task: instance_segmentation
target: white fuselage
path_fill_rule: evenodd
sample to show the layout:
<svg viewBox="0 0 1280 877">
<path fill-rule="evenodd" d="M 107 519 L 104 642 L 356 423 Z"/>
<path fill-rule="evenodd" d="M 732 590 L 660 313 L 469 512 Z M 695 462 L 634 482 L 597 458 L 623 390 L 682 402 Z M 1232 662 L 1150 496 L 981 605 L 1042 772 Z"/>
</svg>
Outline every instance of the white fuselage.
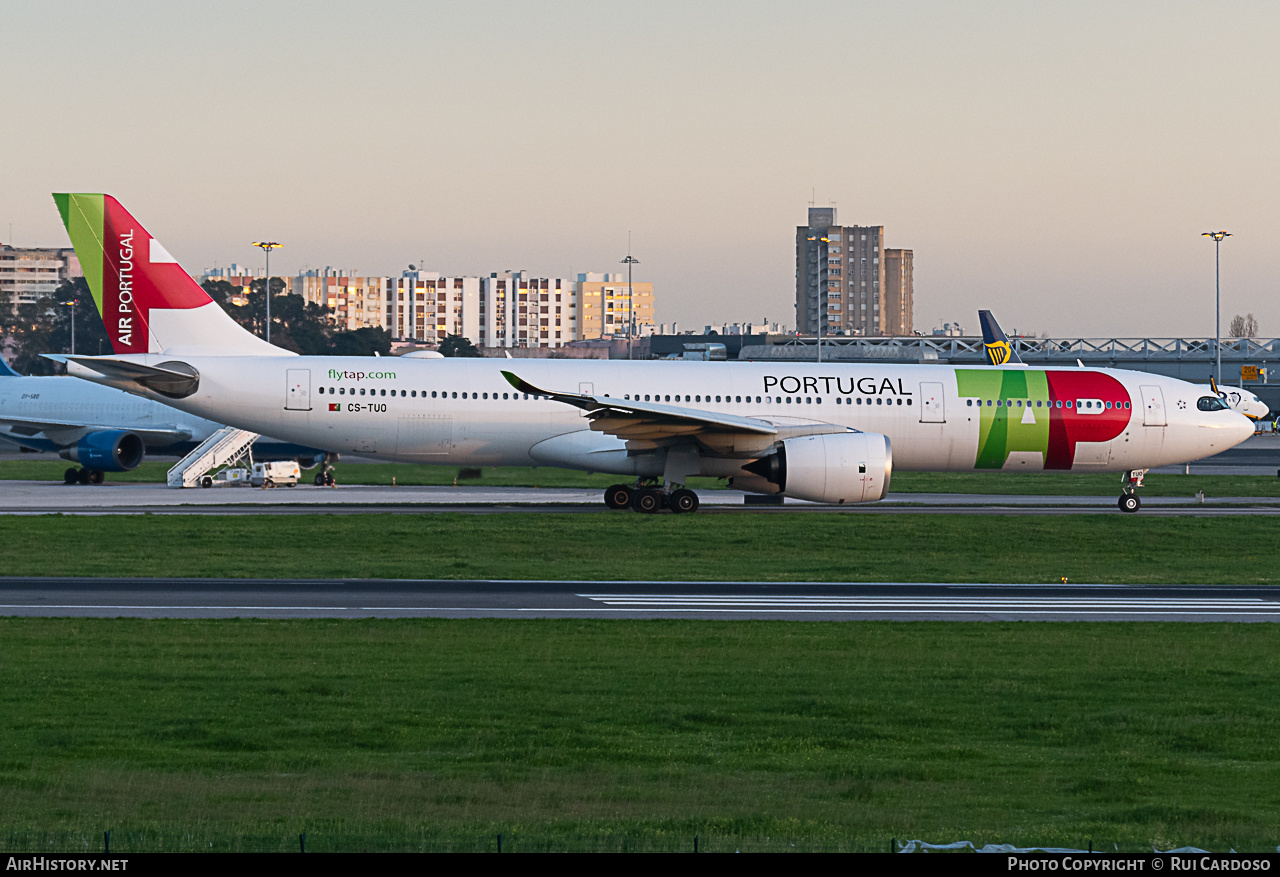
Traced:
<svg viewBox="0 0 1280 877">
<path fill-rule="evenodd" d="M 240 356 L 180 358 L 199 372 L 199 389 L 187 398 L 165 401 L 192 414 L 331 451 L 406 462 L 481 465 L 552 465 L 636 475 L 661 474 L 661 453 L 628 450 L 623 440 L 591 431 L 582 411 L 567 404 L 516 392 L 502 374 L 505 370 L 546 391 L 639 400 L 744 417 L 821 421 L 891 438 L 894 469 L 964 471 L 973 469 L 1111 471 L 1142 469 L 1200 459 L 1236 445 L 1253 432 L 1248 420 L 1231 410 L 1200 410 L 1201 387 L 1162 376 L 1121 370 L 1003 368 L 972 366 L 738 362 L 734 363 Z M 702 475 L 733 475 L 744 461 L 704 455 Z M 154 365 L 179 358 L 147 353 L 123 358 Z M 88 377 L 91 371 L 72 363 L 71 373 Z"/>
</svg>

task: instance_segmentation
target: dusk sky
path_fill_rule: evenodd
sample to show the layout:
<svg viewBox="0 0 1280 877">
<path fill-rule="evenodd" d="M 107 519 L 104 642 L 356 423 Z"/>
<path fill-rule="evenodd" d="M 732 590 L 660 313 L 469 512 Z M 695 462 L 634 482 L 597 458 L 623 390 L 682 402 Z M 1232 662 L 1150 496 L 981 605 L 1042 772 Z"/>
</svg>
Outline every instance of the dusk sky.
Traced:
<svg viewBox="0 0 1280 877">
<path fill-rule="evenodd" d="M 654 281 L 657 319 L 689 330 L 714 322 L 771 319 L 794 325 L 794 232 L 811 202 L 837 205 L 842 223 L 885 225 L 887 245 L 915 251 L 915 326 L 924 333 L 948 320 L 977 331 L 976 309 L 993 308 L 1006 329 L 1060 336 L 1201 336 L 1213 333 L 1214 244 L 1199 233 L 1223 227 L 1234 234 L 1223 245 L 1223 328 L 1234 313 L 1253 312 L 1267 338 L 1280 335 L 1280 4 L 1273 2 L 901 2 L 800 4 L 732 2 L 261 3 L 140 3 L 124 1 L 0 5 L 4 121 L 0 131 L 0 240 L 20 246 L 66 245 L 51 191 L 111 192 L 192 272 L 232 262 L 261 266 L 254 239 L 280 240 L 272 273 L 329 265 L 367 274 L 397 274 L 411 262 L 450 275 L 525 268 L 542 277 L 620 270 L 630 230 L 638 280 Z"/>
</svg>

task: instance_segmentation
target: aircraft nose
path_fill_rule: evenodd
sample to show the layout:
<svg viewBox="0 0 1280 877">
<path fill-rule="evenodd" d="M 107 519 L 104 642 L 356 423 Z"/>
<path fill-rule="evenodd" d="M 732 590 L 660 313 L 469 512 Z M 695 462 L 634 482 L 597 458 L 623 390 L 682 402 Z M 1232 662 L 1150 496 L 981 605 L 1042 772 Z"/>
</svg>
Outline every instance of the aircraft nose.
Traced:
<svg viewBox="0 0 1280 877">
<path fill-rule="evenodd" d="M 1232 427 L 1232 432 L 1234 440 L 1232 446 L 1238 445 L 1254 434 L 1254 426 L 1253 421 L 1243 415 L 1237 414 Z"/>
</svg>

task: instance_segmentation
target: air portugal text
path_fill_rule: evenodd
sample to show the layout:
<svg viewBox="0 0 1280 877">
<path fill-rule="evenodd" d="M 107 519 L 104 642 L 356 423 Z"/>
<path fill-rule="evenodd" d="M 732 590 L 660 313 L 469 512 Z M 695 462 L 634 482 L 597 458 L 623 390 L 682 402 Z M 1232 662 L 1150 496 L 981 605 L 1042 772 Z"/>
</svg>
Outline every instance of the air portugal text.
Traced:
<svg viewBox="0 0 1280 877">
<path fill-rule="evenodd" d="M 785 376 L 764 376 L 764 393 L 771 393 L 775 387 L 781 392 L 788 394 L 811 393 L 836 393 L 847 396 L 857 395 L 868 396 L 882 395 L 905 396 L 914 395 L 904 389 L 902 379 L 864 377 L 860 378 L 844 378 L 832 376 L 807 377 Z M 822 390 L 817 389 L 821 383 Z"/>
<path fill-rule="evenodd" d="M 132 230 L 120 234 L 119 250 L 118 291 L 116 307 L 118 323 L 117 328 L 117 344 L 127 347 L 131 346 L 132 330 L 132 316 L 123 316 L 133 312 L 132 305 L 134 301 L 133 290 L 133 265 L 134 249 L 133 245 L 134 231 Z"/>
</svg>

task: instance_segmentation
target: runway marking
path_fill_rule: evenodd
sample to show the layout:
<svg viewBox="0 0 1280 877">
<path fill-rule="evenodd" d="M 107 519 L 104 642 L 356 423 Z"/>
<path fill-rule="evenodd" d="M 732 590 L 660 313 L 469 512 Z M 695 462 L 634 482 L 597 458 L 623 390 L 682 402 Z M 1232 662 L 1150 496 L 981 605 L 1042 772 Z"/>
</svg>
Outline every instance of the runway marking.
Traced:
<svg viewBox="0 0 1280 877">
<path fill-rule="evenodd" d="M 798 597 L 757 597 L 702 595 L 578 595 L 598 605 L 583 607 L 365 606 L 166 604 L 68 604 L 32 603 L 0 604 L 0 611 L 30 611 L 165 612 L 286 612 L 306 614 L 363 613 L 445 613 L 458 612 L 496 614 L 619 614 L 639 612 L 653 614 L 701 613 L 705 614 L 844 615 L 928 614 L 938 616 L 974 615 L 1101 616 L 1245 616 L 1272 617 L 1280 615 L 1280 603 L 1259 598 L 1198 599 L 1156 598 L 1070 600 L 1059 598 L 994 599 L 968 598 Z"/>
<path fill-rule="evenodd" d="M 799 611 L 986 613 L 1030 612 L 1048 614 L 1081 613 L 1165 614 L 1170 613 L 1221 614 L 1280 614 L 1280 603 L 1259 598 L 1130 598 L 1073 600 L 1068 598 L 982 598 L 912 597 L 894 598 L 863 596 L 841 597 L 778 597 L 703 595 L 674 595 L 666 596 L 614 594 L 581 594 L 586 598 L 612 607 L 664 611 L 698 610 L 706 611 Z"/>
</svg>

